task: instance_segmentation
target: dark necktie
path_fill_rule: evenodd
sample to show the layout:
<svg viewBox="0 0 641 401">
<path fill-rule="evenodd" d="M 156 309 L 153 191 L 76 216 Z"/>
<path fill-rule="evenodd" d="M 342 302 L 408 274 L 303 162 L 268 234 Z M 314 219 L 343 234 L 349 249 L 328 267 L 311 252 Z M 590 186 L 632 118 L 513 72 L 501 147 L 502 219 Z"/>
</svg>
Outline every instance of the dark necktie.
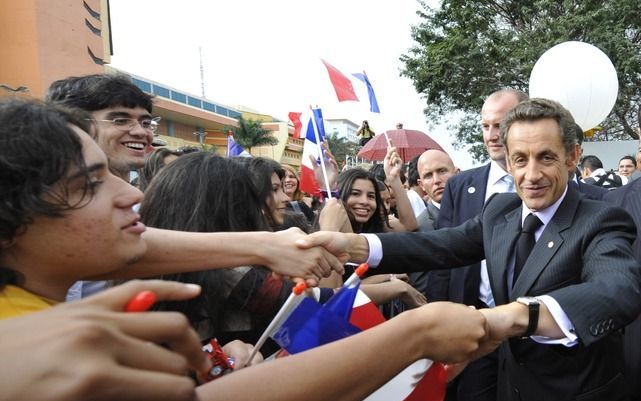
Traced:
<svg viewBox="0 0 641 401">
<path fill-rule="evenodd" d="M 515 261 L 512 285 L 515 283 L 531 251 L 535 244 L 535 238 L 534 233 L 543 223 L 538 217 L 533 214 L 529 214 L 525 219 L 519 236 L 517 240 L 515 256 Z"/>
</svg>

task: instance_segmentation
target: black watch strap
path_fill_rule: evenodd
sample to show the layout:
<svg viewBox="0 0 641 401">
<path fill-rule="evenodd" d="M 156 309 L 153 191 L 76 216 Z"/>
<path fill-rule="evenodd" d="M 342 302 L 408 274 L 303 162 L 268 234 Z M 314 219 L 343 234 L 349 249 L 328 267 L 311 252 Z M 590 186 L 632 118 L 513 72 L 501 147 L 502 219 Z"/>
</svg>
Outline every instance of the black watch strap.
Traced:
<svg viewBox="0 0 641 401">
<path fill-rule="evenodd" d="M 528 325 L 526 330 L 522 337 L 528 337 L 534 334 L 537 329 L 538 325 L 540 306 L 540 302 L 537 298 L 531 297 L 519 297 L 516 301 L 523 304 L 528 307 L 529 316 Z"/>
</svg>

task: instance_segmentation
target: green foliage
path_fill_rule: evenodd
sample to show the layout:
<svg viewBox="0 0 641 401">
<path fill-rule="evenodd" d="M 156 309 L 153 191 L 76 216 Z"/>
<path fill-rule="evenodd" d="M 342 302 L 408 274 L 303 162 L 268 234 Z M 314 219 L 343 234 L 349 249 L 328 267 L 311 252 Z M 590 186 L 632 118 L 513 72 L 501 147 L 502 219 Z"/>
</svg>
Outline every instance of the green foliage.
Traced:
<svg viewBox="0 0 641 401">
<path fill-rule="evenodd" d="M 456 110 L 465 114 L 461 121 L 451 127 L 456 137 L 455 148 L 469 147 L 476 161 L 488 158 L 480 140 L 479 114 L 484 98 L 496 90 L 508 87 L 527 91 L 530 72 L 538 58 L 552 46 L 570 40 L 583 41 L 597 46 L 609 56 L 618 74 L 619 94 L 614 110 L 602 125 L 609 138 L 636 139 L 638 135 L 634 128 L 638 123 L 637 110 L 641 94 L 641 14 L 638 0 L 614 0 L 605 2 L 589 0 L 577 2 L 566 0 L 505 0 L 483 1 L 444 0 L 439 8 L 431 8 L 424 1 L 418 0 L 423 10 L 419 12 L 423 22 L 411 28 L 415 46 L 400 58 L 404 65 L 401 74 L 411 79 L 418 93 L 422 94 L 427 104 L 424 111 L 428 121 L 439 122 Z"/>
<path fill-rule="evenodd" d="M 238 118 L 238 126 L 229 126 L 225 127 L 225 132 L 232 132 L 236 142 L 250 153 L 252 148 L 252 147 L 259 146 L 270 145 L 272 146 L 278 144 L 278 139 L 271 136 L 271 131 L 263 128 L 261 121 L 248 119 L 244 119 L 242 116 Z"/>
<path fill-rule="evenodd" d="M 340 168 L 346 160 L 346 156 L 355 156 L 356 154 L 357 144 L 351 141 L 344 137 L 338 137 L 336 133 L 331 133 L 326 136 L 327 142 L 330 150 L 334 156 L 339 167 Z"/>
</svg>

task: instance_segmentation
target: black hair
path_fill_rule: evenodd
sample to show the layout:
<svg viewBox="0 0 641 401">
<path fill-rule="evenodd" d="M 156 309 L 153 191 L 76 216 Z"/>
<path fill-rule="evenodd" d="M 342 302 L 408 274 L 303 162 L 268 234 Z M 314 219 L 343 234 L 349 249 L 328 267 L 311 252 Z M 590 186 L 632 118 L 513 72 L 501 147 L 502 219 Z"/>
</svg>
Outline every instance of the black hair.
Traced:
<svg viewBox="0 0 641 401">
<path fill-rule="evenodd" d="M 65 211 L 82 207 L 92 195 L 91 185 L 83 156 L 81 139 L 71 126 L 74 125 L 88 132 L 92 131 L 85 114 L 49 105 L 39 101 L 13 99 L 0 102 L 0 241 L 10 244 L 33 220 L 33 216 L 42 215 L 52 217 L 62 217 Z M 70 203 L 65 184 L 70 169 L 76 169 L 85 178 L 84 193 L 78 202 Z M 16 283 L 17 275 L 0 268 L 0 285 Z"/>
<path fill-rule="evenodd" d="M 78 108 L 87 112 L 91 112 L 119 106 L 129 108 L 141 107 L 151 113 L 153 104 L 152 96 L 146 93 L 133 83 L 130 77 L 122 74 L 95 74 L 76 77 L 70 77 L 52 82 L 44 98 L 50 102 L 55 102 L 69 107 Z"/>
<path fill-rule="evenodd" d="M 421 155 L 417 155 L 417 156 L 410 160 L 409 164 L 408 165 L 408 173 L 409 187 L 411 188 L 415 187 L 419 185 L 418 181 L 420 177 L 419 175 L 418 168 L 418 161 Z"/>
<path fill-rule="evenodd" d="M 581 168 L 588 168 L 592 171 L 594 171 L 600 168 L 603 168 L 603 165 L 601 161 L 597 156 L 591 155 L 586 155 L 581 161 Z"/>
<path fill-rule="evenodd" d="M 167 148 L 158 148 L 146 156 L 145 163 L 142 168 L 138 170 L 138 179 L 137 184 L 140 190 L 144 192 L 149 185 L 152 179 L 165 165 L 164 159 L 169 156 L 181 156 L 183 153 L 179 151 L 174 151 Z"/>
<path fill-rule="evenodd" d="M 271 183 L 272 174 L 276 174 L 281 181 L 285 178 L 285 169 L 277 162 L 273 160 L 261 157 L 238 157 L 233 159 L 246 166 L 249 170 L 251 174 L 251 180 L 258 192 L 258 196 L 268 220 L 272 229 L 276 229 L 277 225 L 270 212 L 270 204 L 273 194 L 272 181 Z"/>
<path fill-rule="evenodd" d="M 164 168 L 159 172 L 148 187 L 140 209 L 141 220 L 146 224 L 157 228 L 193 232 L 220 232 L 269 231 L 269 225 L 262 210 L 262 203 L 252 182 L 252 175 L 248 168 L 235 160 L 222 157 L 209 152 L 195 152 L 181 157 Z M 163 275 L 163 279 L 203 285 L 203 291 L 199 297 L 185 302 L 159 303 L 158 309 L 178 310 L 186 315 L 193 324 L 206 320 L 212 324 L 214 332 L 218 332 L 221 304 L 215 301 L 222 291 L 221 271 L 216 270 Z"/>
<path fill-rule="evenodd" d="M 628 155 L 625 156 L 623 156 L 619 161 L 619 163 L 624 160 L 630 160 L 633 164 L 636 170 L 637 164 L 635 157 Z"/>
<path fill-rule="evenodd" d="M 351 168 L 339 174 L 338 181 L 338 185 L 341 199 L 345 205 L 348 199 L 351 194 L 354 182 L 359 179 L 369 180 L 373 185 L 375 193 L 376 209 L 371 218 L 365 223 L 361 225 L 356 222 L 352 214 L 347 210 L 352 227 L 353 233 L 377 233 L 384 232 L 385 223 L 382 216 L 383 204 L 380 193 L 378 181 L 372 173 L 361 168 Z"/>
</svg>

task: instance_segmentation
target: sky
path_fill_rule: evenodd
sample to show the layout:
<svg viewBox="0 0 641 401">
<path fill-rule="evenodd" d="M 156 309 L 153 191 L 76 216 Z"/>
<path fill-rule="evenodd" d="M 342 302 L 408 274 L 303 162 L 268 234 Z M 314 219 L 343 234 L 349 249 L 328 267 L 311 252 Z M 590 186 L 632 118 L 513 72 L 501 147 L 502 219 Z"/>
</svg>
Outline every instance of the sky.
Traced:
<svg viewBox="0 0 641 401">
<path fill-rule="evenodd" d="M 465 169 L 473 166 L 471 158 L 464 150 L 455 151 L 445 125 L 435 126 L 425 121 L 423 110 L 425 103 L 416 92 L 408 78 L 400 77 L 401 63 L 398 58 L 413 46 L 410 28 L 421 21 L 415 12 L 420 8 L 417 0 L 325 0 L 321 2 L 304 0 L 180 0 L 110 0 L 111 25 L 113 42 L 112 66 L 191 94 L 202 96 L 200 62 L 202 53 L 205 97 L 216 103 L 233 107 L 240 106 L 286 121 L 288 112 L 305 110 L 311 106 L 321 106 L 325 118 L 347 118 L 358 125 L 366 118 L 376 133 L 391 129 L 400 121 L 408 129 L 417 129 L 430 135 L 449 153 L 458 167 Z M 321 57 L 345 73 L 366 72 L 375 90 L 381 111 L 380 115 L 370 113 L 368 102 L 337 102 Z"/>
</svg>

